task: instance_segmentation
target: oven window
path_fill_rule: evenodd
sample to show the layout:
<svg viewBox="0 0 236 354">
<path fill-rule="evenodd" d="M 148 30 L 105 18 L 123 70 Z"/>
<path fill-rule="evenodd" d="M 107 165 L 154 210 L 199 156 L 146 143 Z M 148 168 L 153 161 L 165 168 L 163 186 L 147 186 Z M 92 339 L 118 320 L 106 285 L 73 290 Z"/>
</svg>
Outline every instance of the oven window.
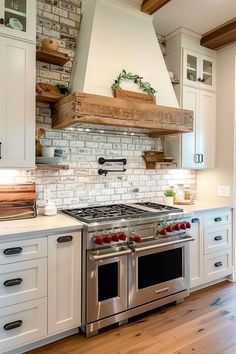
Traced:
<svg viewBox="0 0 236 354">
<path fill-rule="evenodd" d="M 138 257 L 138 289 L 141 289 L 152 286 L 184 276 L 183 275 L 183 247 L 175 249 Z"/>
<path fill-rule="evenodd" d="M 114 263 L 103 264 L 105 265 L 98 266 L 98 302 L 99 302 L 114 298 L 118 296 L 118 279 L 119 273 L 118 266 L 118 262 L 112 262 Z"/>
</svg>

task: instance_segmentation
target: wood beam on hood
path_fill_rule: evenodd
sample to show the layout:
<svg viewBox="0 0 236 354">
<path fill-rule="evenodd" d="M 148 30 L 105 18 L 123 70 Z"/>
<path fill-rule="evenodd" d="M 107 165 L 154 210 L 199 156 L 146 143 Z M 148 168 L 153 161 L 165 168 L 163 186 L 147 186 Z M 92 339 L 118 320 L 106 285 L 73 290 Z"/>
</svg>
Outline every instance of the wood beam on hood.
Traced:
<svg viewBox="0 0 236 354">
<path fill-rule="evenodd" d="M 209 32 L 204 34 L 203 35 L 201 39 L 201 45 L 210 49 L 216 50 L 217 49 L 225 45 L 233 42 L 236 41 L 236 18 L 233 18 L 233 19 Z"/>
<path fill-rule="evenodd" d="M 62 129 L 80 124 L 99 125 L 114 127 L 133 128 L 145 129 L 150 134 L 164 135 L 189 132 L 193 131 L 193 112 L 188 110 L 183 109 L 157 105 L 148 103 L 137 102 L 136 100 L 130 100 L 77 92 L 76 92 L 65 97 L 56 103 L 55 106 L 53 121 L 53 129 Z"/>
<path fill-rule="evenodd" d="M 142 12 L 144 12 L 150 15 L 151 15 L 157 11 L 162 7 L 172 0 L 144 0 L 141 7 Z"/>
</svg>

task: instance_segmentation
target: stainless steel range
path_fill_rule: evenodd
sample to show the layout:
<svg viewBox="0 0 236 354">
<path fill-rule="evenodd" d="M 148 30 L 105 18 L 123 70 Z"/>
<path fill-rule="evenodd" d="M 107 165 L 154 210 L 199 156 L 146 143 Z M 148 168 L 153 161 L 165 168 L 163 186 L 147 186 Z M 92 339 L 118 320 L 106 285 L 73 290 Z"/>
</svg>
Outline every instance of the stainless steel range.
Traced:
<svg viewBox="0 0 236 354">
<path fill-rule="evenodd" d="M 99 329 L 116 322 L 122 323 L 130 317 L 171 302 L 181 302 L 189 293 L 189 241 L 193 240 L 190 233 L 191 223 L 185 220 L 183 210 L 154 203 L 138 203 L 134 204 L 122 204 L 67 210 L 62 211 L 84 223 L 83 238 L 83 274 L 82 278 L 83 290 L 82 300 L 83 308 L 82 328 L 88 336 L 96 334 Z"/>
</svg>

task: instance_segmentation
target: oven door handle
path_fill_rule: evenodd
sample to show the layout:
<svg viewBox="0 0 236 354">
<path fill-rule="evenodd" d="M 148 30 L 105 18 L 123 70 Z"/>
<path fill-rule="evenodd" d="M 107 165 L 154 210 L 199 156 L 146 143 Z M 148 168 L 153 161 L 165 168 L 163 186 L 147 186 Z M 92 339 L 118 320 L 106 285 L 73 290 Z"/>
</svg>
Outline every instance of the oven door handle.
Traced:
<svg viewBox="0 0 236 354">
<path fill-rule="evenodd" d="M 95 252 L 91 252 L 89 255 L 89 259 L 92 261 L 98 261 L 121 256 L 131 254 L 131 250 L 130 249 L 126 249 L 126 250 L 119 251 L 115 251 L 113 252 L 109 251 L 106 253 L 100 254 L 100 255 Z"/>
<path fill-rule="evenodd" d="M 144 251 L 156 249 L 163 248 L 163 247 L 170 246 L 174 245 L 188 242 L 196 240 L 192 237 L 187 237 L 189 238 L 181 239 L 176 241 L 168 242 L 160 244 L 151 245 L 142 247 L 133 247 L 133 251 L 137 253 Z"/>
</svg>

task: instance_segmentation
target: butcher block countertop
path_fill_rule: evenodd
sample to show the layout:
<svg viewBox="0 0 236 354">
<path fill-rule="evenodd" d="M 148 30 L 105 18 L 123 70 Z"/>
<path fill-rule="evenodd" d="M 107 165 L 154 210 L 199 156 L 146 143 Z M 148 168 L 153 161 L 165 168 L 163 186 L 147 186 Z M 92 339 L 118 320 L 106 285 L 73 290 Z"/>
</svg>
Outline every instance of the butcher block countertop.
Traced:
<svg viewBox="0 0 236 354">
<path fill-rule="evenodd" d="M 77 231 L 81 230 L 83 228 L 83 224 L 76 220 L 65 215 L 59 213 L 54 216 L 37 216 L 36 218 L 20 220 L 4 221 L 0 222 L 0 240 L 4 239 L 5 237 L 10 235 L 13 236 L 18 236 L 22 235 L 27 236 L 45 236 L 54 234 L 59 233 Z"/>
<path fill-rule="evenodd" d="M 189 213 L 190 212 L 214 212 L 218 209 L 226 208 L 227 209 L 232 209 L 234 208 L 233 204 L 229 202 L 211 201 L 198 201 L 196 200 L 194 204 L 195 205 L 176 205 L 174 206 L 182 208 L 185 212 Z"/>
</svg>

